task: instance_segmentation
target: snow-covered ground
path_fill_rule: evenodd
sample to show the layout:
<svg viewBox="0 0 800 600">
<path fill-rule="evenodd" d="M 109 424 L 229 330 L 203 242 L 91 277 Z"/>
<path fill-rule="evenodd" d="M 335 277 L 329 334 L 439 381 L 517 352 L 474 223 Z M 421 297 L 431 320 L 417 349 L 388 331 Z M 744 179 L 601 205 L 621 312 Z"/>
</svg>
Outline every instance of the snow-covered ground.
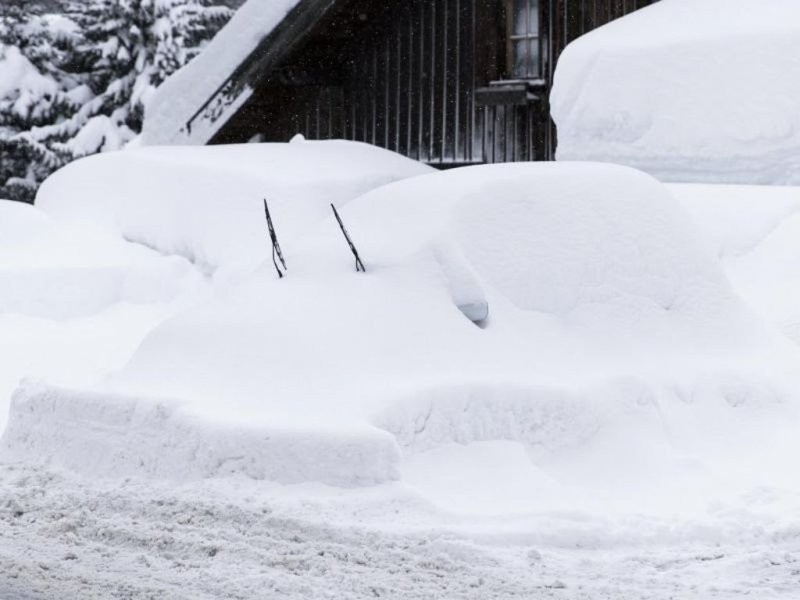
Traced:
<svg viewBox="0 0 800 600">
<path fill-rule="evenodd" d="M 21 376 L 34 378 L 17 387 L 0 452 L 0 598 L 246 598 L 272 596 L 307 598 L 795 598 L 800 581 L 800 483 L 795 476 L 800 420 L 796 302 L 792 276 L 800 239 L 792 234 L 800 201 L 795 188 L 668 186 L 630 168 L 587 163 L 501 165 L 437 172 L 360 144 L 299 142 L 287 145 L 169 150 L 155 148 L 88 159 L 61 171 L 42 189 L 37 208 L 0 204 L 0 282 L 0 321 L 3 404 Z M 280 281 L 271 262 L 261 200 L 268 195 L 289 271 Z M 348 247 L 326 206 L 334 200 L 368 270 L 358 274 Z M 458 308 L 487 302 L 489 319 L 473 324 Z"/>
<path fill-rule="evenodd" d="M 747 598 L 795 600 L 800 579 L 800 532 L 790 516 L 798 514 L 798 502 L 783 506 L 784 520 L 768 515 L 776 496 L 768 490 L 756 490 L 749 498 L 749 511 L 724 504 L 712 505 L 700 520 L 595 517 L 559 509 L 518 519 L 467 516 L 462 518 L 437 509 L 406 488 L 386 487 L 350 491 L 314 486 L 283 486 L 238 479 L 211 480 L 182 485 L 154 481 L 85 479 L 50 469 L 1 465 L 0 470 L 0 597 L 12 599 L 113 598 L 215 599 L 290 598 L 346 599 L 383 598 L 414 600 L 438 598 L 481 599 L 494 598 L 594 600 L 701 600 Z"/>
<path fill-rule="evenodd" d="M 794 0 L 770 0 L 762 2 L 743 0 L 662 0 L 582 36 L 564 50 L 558 61 L 551 97 L 551 111 L 558 128 L 558 160 L 597 160 L 629 165 L 647 171 L 663 181 L 800 185 L 800 4 Z"/>
</svg>

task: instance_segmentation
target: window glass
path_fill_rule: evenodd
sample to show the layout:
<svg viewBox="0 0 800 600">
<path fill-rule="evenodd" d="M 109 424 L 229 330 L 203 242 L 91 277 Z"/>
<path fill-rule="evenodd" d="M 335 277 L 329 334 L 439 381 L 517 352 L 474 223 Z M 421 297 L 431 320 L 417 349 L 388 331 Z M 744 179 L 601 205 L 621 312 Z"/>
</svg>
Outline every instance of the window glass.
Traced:
<svg viewBox="0 0 800 600">
<path fill-rule="evenodd" d="M 508 8 L 509 64 L 510 76 L 517 78 L 535 78 L 539 76 L 539 56 L 540 52 L 539 33 L 539 0 L 508 0 Z"/>
<path fill-rule="evenodd" d="M 513 7 L 512 12 L 512 30 L 515 35 L 527 35 L 529 18 L 527 12 L 529 0 L 512 0 Z"/>
<path fill-rule="evenodd" d="M 529 34 L 539 36 L 539 0 L 528 0 L 529 9 L 528 16 L 528 30 Z"/>
<path fill-rule="evenodd" d="M 528 53 L 526 47 L 528 43 L 528 39 L 512 40 L 512 55 L 513 75 L 516 77 L 526 77 L 528 70 Z"/>
<path fill-rule="evenodd" d="M 539 0 L 511 0 L 512 8 L 511 12 L 513 25 L 512 31 L 516 35 L 538 35 L 539 27 Z"/>
</svg>

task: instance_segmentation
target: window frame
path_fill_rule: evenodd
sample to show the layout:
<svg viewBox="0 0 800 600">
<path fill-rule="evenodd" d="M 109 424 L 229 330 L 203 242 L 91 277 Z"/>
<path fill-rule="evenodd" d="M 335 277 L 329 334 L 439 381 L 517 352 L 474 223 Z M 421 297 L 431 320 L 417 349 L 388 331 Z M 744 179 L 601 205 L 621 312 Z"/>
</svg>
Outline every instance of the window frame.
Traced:
<svg viewBox="0 0 800 600">
<path fill-rule="evenodd" d="M 542 40 L 543 6 L 545 0 L 538 0 L 536 11 L 537 29 L 535 34 L 530 32 L 531 14 L 531 0 L 522 0 L 526 3 L 525 20 L 526 33 L 522 34 L 516 33 L 515 4 L 520 0 L 505 0 L 504 4 L 505 14 L 506 52 L 506 80 L 541 80 L 544 76 L 545 63 L 543 55 L 544 47 Z M 525 75 L 520 75 L 515 72 L 515 63 L 514 48 L 515 42 L 526 40 Z M 535 58 L 530 55 L 530 46 L 533 42 L 537 45 L 538 51 Z"/>
</svg>

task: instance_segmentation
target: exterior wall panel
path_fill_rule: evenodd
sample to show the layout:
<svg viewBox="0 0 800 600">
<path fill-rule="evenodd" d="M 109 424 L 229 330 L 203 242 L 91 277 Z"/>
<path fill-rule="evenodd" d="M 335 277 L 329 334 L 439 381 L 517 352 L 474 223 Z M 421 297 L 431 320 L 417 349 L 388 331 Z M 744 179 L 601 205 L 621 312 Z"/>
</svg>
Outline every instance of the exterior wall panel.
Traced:
<svg viewBox="0 0 800 600">
<path fill-rule="evenodd" d="M 505 0 L 407 0 L 378 7 L 374 3 L 356 0 L 344 3 L 342 12 L 319 24 L 308 43 L 286 61 L 284 72 L 267 75 L 249 103 L 222 130 L 213 142 L 245 141 L 257 134 L 267 141 L 286 141 L 298 132 L 310 139 L 343 138 L 371 143 L 434 165 L 445 166 L 491 162 L 546 160 L 554 156 L 555 134 L 546 100 L 558 55 L 569 42 L 588 31 L 654 1 L 650 0 L 544 0 L 540 1 L 540 56 L 544 88 L 529 100 L 506 103 L 480 103 L 475 91 L 503 79 L 506 73 Z M 365 21 L 358 34 L 340 40 L 334 37 L 347 19 Z"/>
</svg>

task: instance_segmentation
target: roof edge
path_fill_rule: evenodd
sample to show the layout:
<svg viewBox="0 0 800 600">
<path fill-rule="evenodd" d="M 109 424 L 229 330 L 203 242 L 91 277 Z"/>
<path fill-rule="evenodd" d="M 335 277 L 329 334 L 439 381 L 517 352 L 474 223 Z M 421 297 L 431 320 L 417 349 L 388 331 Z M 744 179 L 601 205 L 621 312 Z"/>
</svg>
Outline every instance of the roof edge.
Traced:
<svg viewBox="0 0 800 600">
<path fill-rule="evenodd" d="M 206 122 L 204 139 L 199 143 L 208 143 L 233 116 L 235 111 L 227 110 L 234 106 L 238 109 L 248 99 L 254 89 L 268 79 L 272 69 L 304 40 L 315 24 L 335 6 L 344 0 L 301 0 L 270 33 L 266 34 L 256 47 L 184 124 L 183 129 L 187 135 L 191 135 L 192 128 L 200 119 Z M 240 98 L 246 94 L 248 98 Z"/>
</svg>

